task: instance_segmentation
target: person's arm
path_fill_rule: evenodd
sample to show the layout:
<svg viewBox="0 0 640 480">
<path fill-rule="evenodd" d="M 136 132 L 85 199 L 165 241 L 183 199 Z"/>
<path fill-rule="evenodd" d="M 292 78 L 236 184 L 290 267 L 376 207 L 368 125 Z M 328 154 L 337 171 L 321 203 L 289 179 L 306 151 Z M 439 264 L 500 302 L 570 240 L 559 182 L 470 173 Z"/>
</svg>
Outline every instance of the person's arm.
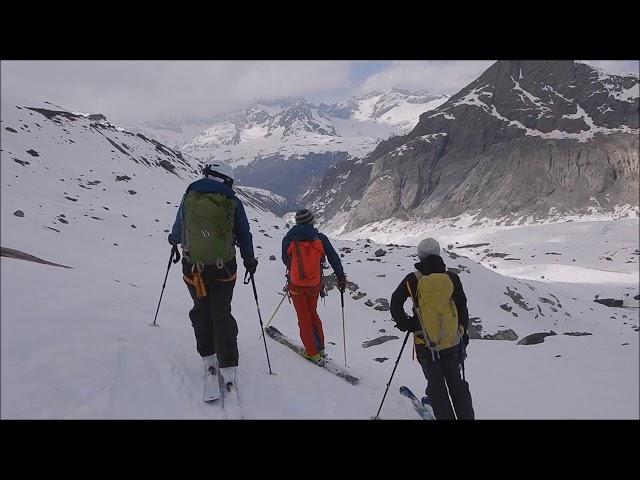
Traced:
<svg viewBox="0 0 640 480">
<path fill-rule="evenodd" d="M 403 280 L 392 294 L 390 304 L 390 312 L 394 321 L 398 324 L 401 324 L 406 321 L 407 315 L 404 309 L 404 305 L 407 299 L 409 299 L 410 294 L 407 288 L 407 281 L 412 291 L 415 296 L 417 285 L 417 279 L 415 275 L 409 273 Z M 413 301 L 410 305 L 413 306 Z"/>
<path fill-rule="evenodd" d="M 318 237 L 321 241 L 325 251 L 325 254 L 330 264 L 334 271 L 337 278 L 345 276 L 340 258 L 328 239 L 324 234 L 318 234 Z"/>
<path fill-rule="evenodd" d="M 243 261 L 244 260 L 254 259 L 254 252 L 252 239 L 252 235 L 250 231 L 250 226 L 242 202 L 238 199 L 236 199 L 236 204 L 234 226 L 234 231 Z"/>
<path fill-rule="evenodd" d="M 182 221 L 184 214 L 184 196 L 179 207 L 172 229 L 172 230 L 169 236 L 169 242 L 175 245 L 180 244 L 182 240 Z"/>
<path fill-rule="evenodd" d="M 467 303 L 467 299 L 461 282 L 459 276 L 450 272 L 449 274 L 454 286 L 453 298 L 458 314 L 458 322 L 463 326 L 465 335 L 468 335 L 469 317 Z"/>
<path fill-rule="evenodd" d="M 282 242 L 282 248 L 281 257 L 282 261 L 289 270 L 290 264 L 290 259 L 288 255 L 288 249 L 290 242 L 290 237 L 288 233 L 283 239 Z"/>
</svg>

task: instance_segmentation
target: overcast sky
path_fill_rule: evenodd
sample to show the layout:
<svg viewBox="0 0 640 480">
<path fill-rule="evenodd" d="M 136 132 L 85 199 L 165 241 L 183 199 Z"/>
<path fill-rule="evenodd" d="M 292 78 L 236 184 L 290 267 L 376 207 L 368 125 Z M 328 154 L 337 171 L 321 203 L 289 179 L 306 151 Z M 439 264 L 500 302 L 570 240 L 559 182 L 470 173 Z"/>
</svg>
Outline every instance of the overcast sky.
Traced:
<svg viewBox="0 0 640 480">
<path fill-rule="evenodd" d="M 2 61 L 1 66 L 1 79 L 2 94 L 49 101 L 75 111 L 104 113 L 114 123 L 136 123 L 156 118 L 171 118 L 186 115 L 206 117 L 244 107 L 252 101 L 290 96 L 301 96 L 316 102 L 332 102 L 350 95 L 393 87 L 453 94 L 480 75 L 494 61 L 222 61 Z M 610 72 L 627 72 L 638 73 L 638 61 L 589 61 Z"/>
</svg>

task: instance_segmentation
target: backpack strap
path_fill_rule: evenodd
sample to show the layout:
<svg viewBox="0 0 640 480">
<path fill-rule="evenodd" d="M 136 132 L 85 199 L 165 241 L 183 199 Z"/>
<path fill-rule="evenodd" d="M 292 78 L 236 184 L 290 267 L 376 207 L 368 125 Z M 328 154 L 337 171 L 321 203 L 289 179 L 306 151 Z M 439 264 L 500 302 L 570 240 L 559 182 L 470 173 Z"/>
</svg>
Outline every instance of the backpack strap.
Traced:
<svg viewBox="0 0 640 480">
<path fill-rule="evenodd" d="M 416 297 L 414 297 L 413 293 L 410 286 L 409 281 L 406 281 L 406 285 L 414 307 L 414 311 L 418 318 L 418 322 L 421 328 L 421 332 L 414 332 L 414 338 L 422 335 L 424 342 L 426 348 L 430 351 L 433 362 L 440 359 L 440 355 L 438 351 L 435 350 L 435 343 L 431 341 L 422 323 L 422 319 L 419 308 L 418 304 L 417 295 L 417 287 L 416 290 Z M 420 277 L 423 276 L 419 271 Z"/>
<path fill-rule="evenodd" d="M 297 240 L 294 240 L 294 244 L 297 257 L 298 272 L 300 276 L 301 279 L 305 279 L 305 275 L 304 270 L 302 264 L 302 257 L 300 251 L 299 245 Z"/>
</svg>

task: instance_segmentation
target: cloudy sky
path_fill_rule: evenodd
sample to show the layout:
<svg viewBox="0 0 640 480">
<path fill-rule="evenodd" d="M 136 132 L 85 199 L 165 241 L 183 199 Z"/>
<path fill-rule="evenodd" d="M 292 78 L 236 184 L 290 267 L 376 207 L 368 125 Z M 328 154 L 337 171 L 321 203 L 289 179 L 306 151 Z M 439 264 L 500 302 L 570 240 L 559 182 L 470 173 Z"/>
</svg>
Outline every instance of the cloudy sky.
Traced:
<svg viewBox="0 0 640 480">
<path fill-rule="evenodd" d="M 452 94 L 479 76 L 494 61 L 2 61 L 1 66 L 1 79 L 2 94 L 49 101 L 75 111 L 104 113 L 113 122 L 136 123 L 155 118 L 172 118 L 188 115 L 206 117 L 244 107 L 252 101 L 290 96 L 301 96 L 316 102 L 332 102 L 350 95 L 392 87 Z M 589 61 L 593 64 L 611 72 L 638 72 L 638 61 Z"/>
</svg>

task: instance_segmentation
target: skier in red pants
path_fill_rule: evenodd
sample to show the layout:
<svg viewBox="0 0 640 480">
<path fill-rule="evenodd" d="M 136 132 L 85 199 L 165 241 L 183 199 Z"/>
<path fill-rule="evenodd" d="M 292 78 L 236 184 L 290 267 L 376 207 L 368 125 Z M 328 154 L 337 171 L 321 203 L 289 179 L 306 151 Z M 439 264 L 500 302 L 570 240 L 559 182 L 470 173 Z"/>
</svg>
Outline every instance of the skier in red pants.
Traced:
<svg viewBox="0 0 640 480">
<path fill-rule="evenodd" d="M 317 312 L 317 302 L 322 289 L 322 271 L 321 264 L 326 256 L 336 275 L 338 282 L 338 287 L 342 293 L 346 286 L 346 278 L 338 255 L 326 236 L 313 227 L 314 216 L 308 209 L 301 209 L 296 214 L 296 225 L 287 233 L 282 242 L 282 259 L 288 269 L 289 290 L 297 315 L 301 339 L 305 348 L 305 357 L 317 363 L 322 363 L 325 356 L 325 347 L 322 323 Z"/>
</svg>

